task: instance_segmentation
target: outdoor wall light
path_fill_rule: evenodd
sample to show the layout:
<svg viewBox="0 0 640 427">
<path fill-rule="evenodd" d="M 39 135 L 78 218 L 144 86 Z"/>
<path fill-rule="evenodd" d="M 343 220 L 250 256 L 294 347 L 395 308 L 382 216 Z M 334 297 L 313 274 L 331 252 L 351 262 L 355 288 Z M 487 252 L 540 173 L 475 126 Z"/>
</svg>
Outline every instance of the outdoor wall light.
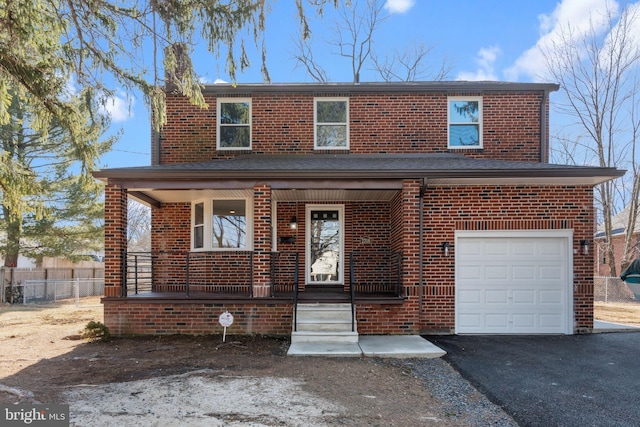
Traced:
<svg viewBox="0 0 640 427">
<path fill-rule="evenodd" d="M 450 247 L 450 243 L 448 242 L 443 242 L 441 246 L 442 251 L 444 255 L 445 256 L 449 256 Z"/>
<path fill-rule="evenodd" d="M 290 229 L 294 230 L 297 229 L 298 225 L 297 221 L 297 217 L 296 216 L 292 216 L 291 220 L 289 224 Z"/>
<path fill-rule="evenodd" d="M 590 244 L 588 240 L 581 240 L 580 243 L 581 248 L 583 255 L 589 255 L 589 250 Z"/>
</svg>

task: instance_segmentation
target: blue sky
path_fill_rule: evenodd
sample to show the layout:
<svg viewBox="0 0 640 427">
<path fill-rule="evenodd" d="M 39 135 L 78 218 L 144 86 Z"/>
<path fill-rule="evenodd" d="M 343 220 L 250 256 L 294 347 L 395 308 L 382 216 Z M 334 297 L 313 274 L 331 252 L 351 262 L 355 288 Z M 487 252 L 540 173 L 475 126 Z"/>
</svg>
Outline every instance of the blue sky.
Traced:
<svg viewBox="0 0 640 427">
<path fill-rule="evenodd" d="M 537 46 L 552 39 L 560 27 L 568 24 L 585 29 L 593 12 L 604 11 L 605 3 L 617 9 L 620 5 L 612 0 L 538 0 L 532 1 L 486 0 L 386 0 L 384 11 L 390 15 L 377 32 L 374 48 L 381 55 L 392 53 L 394 49 L 402 51 L 421 42 L 433 48 L 429 58 L 436 68 L 444 59 L 454 67 L 448 77 L 452 80 L 495 80 L 521 82 L 545 81 L 543 65 Z M 120 167 L 148 165 L 150 161 L 150 130 L 148 110 L 142 99 L 121 94 L 108 106 L 112 117 L 112 132 L 122 131 L 121 136 L 113 151 L 101 159 L 101 167 Z M 299 33 L 293 0 L 276 0 L 268 17 L 266 37 L 267 49 L 267 62 L 272 82 L 312 82 L 311 78 L 292 59 L 293 39 Z M 344 59 L 332 54 L 332 49 L 325 41 L 331 40 L 337 16 L 332 7 L 327 7 L 323 19 L 312 19 L 311 26 L 316 57 L 327 70 L 332 82 L 352 81 L 349 66 Z M 211 83 L 217 79 L 229 81 L 223 58 L 218 58 L 199 49 L 194 64 L 203 82 Z M 252 68 L 237 75 L 237 83 L 262 83 L 259 52 L 254 50 L 251 54 Z M 370 70 L 362 72 L 361 81 L 381 80 Z"/>
</svg>

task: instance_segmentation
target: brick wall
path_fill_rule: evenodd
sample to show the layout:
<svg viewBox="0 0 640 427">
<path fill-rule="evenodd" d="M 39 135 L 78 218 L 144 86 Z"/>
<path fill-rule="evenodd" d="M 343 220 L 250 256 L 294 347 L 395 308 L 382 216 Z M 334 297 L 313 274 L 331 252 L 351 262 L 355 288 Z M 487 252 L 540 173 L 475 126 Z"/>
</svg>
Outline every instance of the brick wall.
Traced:
<svg viewBox="0 0 640 427">
<path fill-rule="evenodd" d="M 257 302 L 244 304 L 230 303 L 215 303 L 184 301 L 177 302 L 159 301 L 146 301 L 141 303 L 131 299 L 104 299 L 104 321 L 112 333 L 117 335 L 132 334 L 218 334 L 224 332 L 218 321 L 219 315 L 228 310 L 234 317 L 234 324 L 227 329 L 227 334 L 265 334 L 288 335 L 292 332 L 292 305 L 281 303 L 262 304 Z"/>
<path fill-rule="evenodd" d="M 593 238 L 594 215 L 592 187 L 570 187 L 518 186 L 510 187 L 488 186 L 469 187 L 427 188 L 424 204 L 425 218 L 424 272 L 426 284 L 423 290 L 424 295 L 422 325 L 423 331 L 444 332 L 453 332 L 455 320 L 455 247 L 452 246 L 451 256 L 444 257 L 440 246 L 445 240 L 453 244 L 455 230 L 518 230 L 573 229 L 574 271 L 574 332 L 583 332 L 592 328 L 593 316 L 593 251 L 585 257 L 580 250 L 580 240 Z"/>
<path fill-rule="evenodd" d="M 540 105 L 542 93 L 525 93 L 494 92 L 483 94 L 483 149 L 466 150 L 447 150 L 447 94 L 429 93 L 356 93 L 352 94 L 342 93 L 324 95 L 349 97 L 350 131 L 350 153 L 432 153 L 457 152 L 473 157 L 536 162 L 540 160 Z M 277 94 L 256 93 L 234 95 L 252 97 L 252 150 L 246 152 L 262 154 L 313 153 L 314 149 L 314 93 L 289 93 Z M 234 156 L 240 152 L 216 151 L 216 97 L 210 94 L 204 97 L 210 108 L 202 110 L 192 106 L 183 97 L 167 94 L 167 124 L 161 133 L 159 155 L 161 164 L 204 161 Z M 480 93 L 452 93 L 448 95 L 478 96 Z"/>
</svg>

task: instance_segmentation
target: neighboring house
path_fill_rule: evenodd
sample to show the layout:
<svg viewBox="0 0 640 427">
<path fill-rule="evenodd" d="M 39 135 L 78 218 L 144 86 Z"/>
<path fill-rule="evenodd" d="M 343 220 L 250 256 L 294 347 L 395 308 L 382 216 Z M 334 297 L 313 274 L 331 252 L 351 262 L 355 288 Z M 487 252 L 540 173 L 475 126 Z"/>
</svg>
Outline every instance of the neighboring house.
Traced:
<svg viewBox="0 0 640 427">
<path fill-rule="evenodd" d="M 582 244 L 592 244 L 594 226 L 593 185 L 621 176 L 624 172 L 613 168 L 554 165 L 548 163 L 548 95 L 559 88 L 554 84 L 483 82 L 412 82 L 408 83 L 210 85 L 203 89 L 209 109 L 197 109 L 183 97 L 167 93 L 167 125 L 152 140 L 152 166 L 100 170 L 94 175 L 106 182 L 104 321 L 114 334 L 219 333 L 218 316 L 226 311 L 234 315 L 233 333 L 289 334 L 297 326 L 295 305 L 300 302 L 353 302 L 358 334 L 459 333 L 580 333 L 593 329 L 593 251 L 584 254 Z M 145 291 L 133 287 L 139 255 L 126 254 L 126 209 L 128 196 L 152 206 L 152 285 Z"/>
<path fill-rule="evenodd" d="M 616 275 L 619 276 L 627 266 L 622 266 L 622 260 L 624 256 L 624 247 L 629 215 L 629 207 L 627 206 L 616 215 L 612 217 L 612 237 L 610 243 L 613 248 L 614 256 L 616 267 Z M 596 252 L 595 267 L 595 276 L 611 276 L 611 271 L 607 257 L 607 251 L 609 242 L 606 237 L 604 225 L 599 225 L 594 239 Z M 640 257 L 640 242 L 639 238 L 640 234 L 640 216 L 635 223 L 634 231 L 630 247 L 630 252 L 627 260 L 630 262 Z"/>
</svg>

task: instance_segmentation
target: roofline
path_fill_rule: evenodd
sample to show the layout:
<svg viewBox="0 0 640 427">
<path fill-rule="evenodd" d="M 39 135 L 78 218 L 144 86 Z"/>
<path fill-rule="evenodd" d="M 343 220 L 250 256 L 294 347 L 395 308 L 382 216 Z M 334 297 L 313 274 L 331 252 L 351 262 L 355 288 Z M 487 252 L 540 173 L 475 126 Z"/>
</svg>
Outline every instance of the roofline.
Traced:
<svg viewBox="0 0 640 427">
<path fill-rule="evenodd" d="M 585 183 L 591 184 L 605 181 L 623 176 L 625 171 L 613 168 L 593 168 L 586 167 L 578 169 L 537 169 L 533 170 L 513 169 L 488 170 L 484 169 L 469 169 L 456 171 L 446 170 L 402 170 L 381 172 L 380 170 L 344 170 L 340 171 L 323 169 L 287 170 L 268 171 L 264 170 L 226 170 L 196 169 L 172 171 L 166 170 L 151 171 L 147 170 L 117 169 L 102 170 L 93 172 L 94 177 L 113 183 L 123 183 L 127 181 L 177 181 L 186 180 L 195 181 L 217 179 L 270 179 L 274 180 L 293 179 L 325 179 L 329 180 L 344 179 L 435 179 L 445 182 L 449 179 L 458 180 L 478 179 L 549 178 L 553 179 L 566 178 L 574 179 L 584 178 Z"/>
<path fill-rule="evenodd" d="M 255 83 L 237 84 L 225 83 L 205 85 L 202 90 L 203 94 L 232 93 L 257 93 L 262 92 L 266 93 L 307 92 L 321 92 L 325 93 L 338 92 L 360 93 L 365 92 L 452 92 L 485 92 L 508 91 L 538 91 L 551 92 L 559 90 L 559 85 L 554 83 L 530 83 L 487 81 L 427 81 L 425 82 L 376 82 L 354 83 Z"/>
</svg>

